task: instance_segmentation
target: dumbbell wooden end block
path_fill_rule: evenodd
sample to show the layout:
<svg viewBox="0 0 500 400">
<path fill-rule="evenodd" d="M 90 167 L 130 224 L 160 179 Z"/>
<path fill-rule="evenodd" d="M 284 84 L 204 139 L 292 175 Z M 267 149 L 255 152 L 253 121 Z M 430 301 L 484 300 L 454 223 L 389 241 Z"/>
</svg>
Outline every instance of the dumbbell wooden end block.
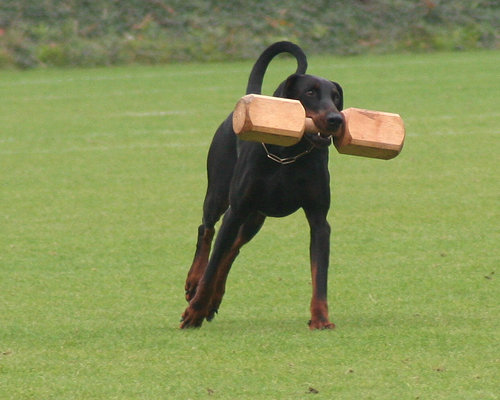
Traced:
<svg viewBox="0 0 500 400">
<path fill-rule="evenodd" d="M 317 134 L 318 130 L 311 119 L 305 117 L 305 110 L 299 101 L 295 100 L 251 94 L 241 98 L 237 104 L 233 116 L 233 129 L 240 139 L 284 146 L 288 146 L 298 143 L 305 132 Z M 344 122 L 343 131 L 339 134 L 334 136 L 334 143 L 339 153 L 382 159 L 391 159 L 398 155 L 403 147 L 405 132 L 404 124 L 400 116 L 396 114 L 354 108 L 350 108 L 342 111 Z"/>
<path fill-rule="evenodd" d="M 405 133 L 405 127 L 402 119 L 398 114 L 354 108 L 349 108 L 342 111 L 344 118 L 344 127 L 343 132 L 340 136 L 334 137 L 334 144 L 340 154 L 344 154 L 383 159 L 390 159 L 396 157 L 401 151 L 404 143 Z"/>
<path fill-rule="evenodd" d="M 305 127 L 305 111 L 301 103 L 295 100 L 259 95 L 251 94 L 243 97 L 238 101 L 233 114 L 233 129 L 238 136 L 244 140 L 268 143 L 283 146 L 290 146 L 299 142 L 303 135 Z"/>
</svg>

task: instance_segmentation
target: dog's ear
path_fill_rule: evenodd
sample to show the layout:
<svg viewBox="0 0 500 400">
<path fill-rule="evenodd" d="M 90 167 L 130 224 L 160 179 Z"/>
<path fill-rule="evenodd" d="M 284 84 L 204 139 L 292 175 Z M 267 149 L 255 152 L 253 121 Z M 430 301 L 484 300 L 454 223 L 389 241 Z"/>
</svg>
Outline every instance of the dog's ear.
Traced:
<svg viewBox="0 0 500 400">
<path fill-rule="evenodd" d="M 337 82 L 333 82 L 332 80 L 332 82 L 336 87 L 339 93 L 340 97 L 338 101 L 338 104 L 334 104 L 336 105 L 338 110 L 341 111 L 342 111 L 343 107 L 343 90 L 341 86 Z"/>
<path fill-rule="evenodd" d="M 297 79 L 302 75 L 298 74 L 291 74 L 285 81 L 281 83 L 275 91 L 273 95 L 273 96 L 278 97 L 287 98 L 291 97 L 292 92 L 292 88 L 293 88 Z"/>
</svg>

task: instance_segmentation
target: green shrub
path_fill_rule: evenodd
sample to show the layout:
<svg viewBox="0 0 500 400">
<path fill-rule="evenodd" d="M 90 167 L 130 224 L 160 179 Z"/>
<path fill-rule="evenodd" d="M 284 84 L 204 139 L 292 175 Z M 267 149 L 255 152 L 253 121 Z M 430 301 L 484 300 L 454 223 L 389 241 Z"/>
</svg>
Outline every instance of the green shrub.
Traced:
<svg viewBox="0 0 500 400">
<path fill-rule="evenodd" d="M 13 65 L 13 60 L 8 50 L 4 48 L 0 48 L 0 68 L 6 68 Z"/>
<path fill-rule="evenodd" d="M 45 65 L 50 66 L 61 66 L 68 65 L 69 62 L 68 57 L 62 45 L 54 43 L 44 44 L 39 46 L 37 53 L 37 59 Z"/>
</svg>

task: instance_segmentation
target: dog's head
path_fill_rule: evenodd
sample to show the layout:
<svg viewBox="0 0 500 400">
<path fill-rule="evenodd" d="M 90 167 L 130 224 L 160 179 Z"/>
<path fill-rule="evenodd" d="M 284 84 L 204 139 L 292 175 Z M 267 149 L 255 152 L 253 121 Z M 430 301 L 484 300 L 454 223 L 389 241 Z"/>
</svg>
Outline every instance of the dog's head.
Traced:
<svg viewBox="0 0 500 400">
<path fill-rule="evenodd" d="M 306 134 L 307 139 L 315 145 L 319 147 L 328 146 L 331 142 L 331 137 L 340 135 L 342 131 L 344 120 L 340 112 L 343 107 L 343 90 L 339 84 L 326 79 L 310 75 L 302 74 L 293 74 L 284 82 L 279 86 L 274 95 L 280 97 L 299 100 L 305 109 L 306 113 L 306 117 L 312 118 L 316 126 L 319 130 L 318 134 Z"/>
</svg>

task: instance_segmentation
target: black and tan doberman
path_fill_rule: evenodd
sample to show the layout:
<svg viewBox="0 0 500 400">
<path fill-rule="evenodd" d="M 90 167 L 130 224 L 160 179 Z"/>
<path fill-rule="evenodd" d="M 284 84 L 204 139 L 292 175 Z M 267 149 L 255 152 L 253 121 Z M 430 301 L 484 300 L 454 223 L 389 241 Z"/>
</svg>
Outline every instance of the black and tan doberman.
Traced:
<svg viewBox="0 0 500 400">
<path fill-rule="evenodd" d="M 199 227 L 196 251 L 185 285 L 186 300 L 190 303 L 181 318 L 181 328 L 199 327 L 205 319 L 212 320 L 220 305 L 224 294 L 227 276 L 240 248 L 254 237 L 268 217 L 284 217 L 302 208 L 305 212 L 310 228 L 310 256 L 312 280 L 311 318 L 308 325 L 312 329 L 334 328 L 328 317 L 327 294 L 327 274 L 329 262 L 330 228 L 327 219 L 330 203 L 330 192 L 328 162 L 328 149 L 333 135 L 340 131 L 343 119 L 340 113 L 343 106 L 343 93 L 339 84 L 316 76 L 306 75 L 307 61 L 305 54 L 298 46 L 289 42 L 277 42 L 264 51 L 253 66 L 246 92 L 260 94 L 264 75 L 271 60 L 279 53 L 291 53 L 298 60 L 296 73 L 288 77 L 275 91 L 274 96 L 299 100 L 305 108 L 307 116 L 312 118 L 320 131 L 316 134 L 308 134 L 296 145 L 285 147 L 245 141 L 237 138 L 232 127 L 232 113 L 217 129 L 208 153 L 208 188 L 204 202 L 202 223 Z M 213 227 L 224 213 L 223 220 L 212 253 L 211 246 L 215 231 Z"/>
</svg>

